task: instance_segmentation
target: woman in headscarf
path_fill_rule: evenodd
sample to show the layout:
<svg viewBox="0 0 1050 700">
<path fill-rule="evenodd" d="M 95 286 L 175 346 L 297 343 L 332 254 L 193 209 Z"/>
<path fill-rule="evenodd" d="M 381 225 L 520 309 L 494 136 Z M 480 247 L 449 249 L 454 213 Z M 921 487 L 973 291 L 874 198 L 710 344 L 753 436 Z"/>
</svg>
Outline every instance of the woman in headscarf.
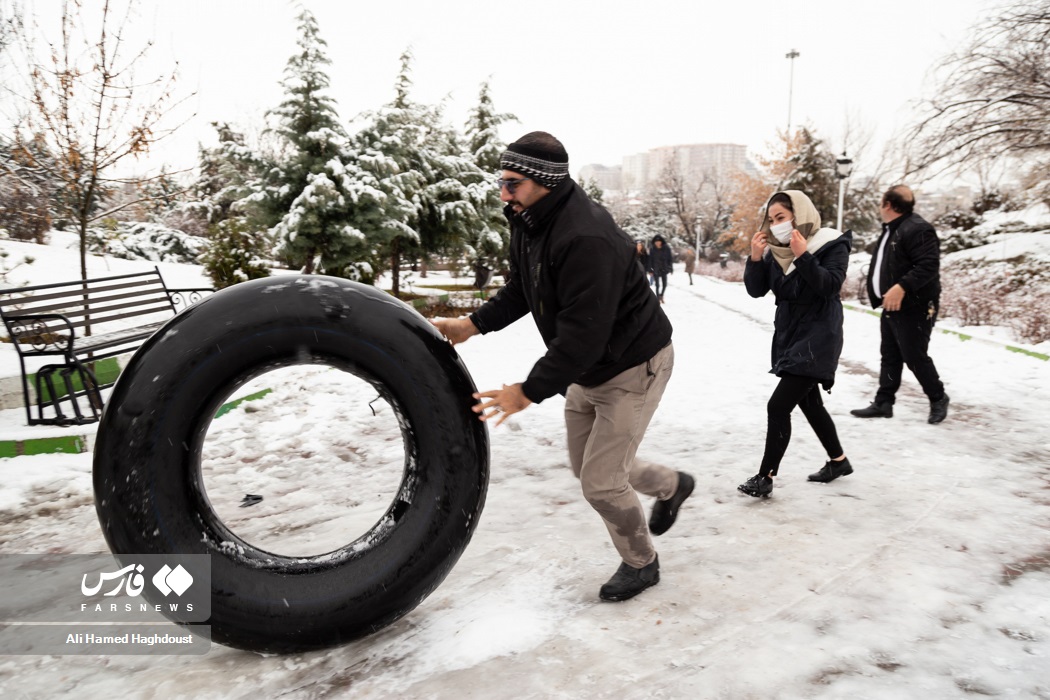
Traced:
<svg viewBox="0 0 1050 700">
<path fill-rule="evenodd" d="M 763 457 L 757 474 L 737 488 L 753 497 L 768 497 L 791 436 L 791 412 L 798 405 L 830 458 L 822 468 L 808 477 L 810 481 L 827 482 L 852 473 L 852 468 L 839 442 L 835 426 L 822 401 L 820 387 L 830 392 L 843 343 L 843 313 L 839 292 L 846 274 L 853 234 L 820 227 L 820 216 L 809 198 L 801 191 L 789 190 L 773 194 L 766 206 L 762 229 L 753 236 L 744 275 L 745 286 L 751 297 L 760 298 L 772 290 L 777 304 L 772 345 L 772 373 L 781 378 L 767 405 L 767 431 Z"/>
<path fill-rule="evenodd" d="M 636 240 L 635 258 L 642 267 L 643 270 L 648 276 L 649 272 L 649 255 L 646 249 L 644 241 L 640 240 Z M 652 283 L 651 278 L 650 280 L 650 286 Z"/>
</svg>

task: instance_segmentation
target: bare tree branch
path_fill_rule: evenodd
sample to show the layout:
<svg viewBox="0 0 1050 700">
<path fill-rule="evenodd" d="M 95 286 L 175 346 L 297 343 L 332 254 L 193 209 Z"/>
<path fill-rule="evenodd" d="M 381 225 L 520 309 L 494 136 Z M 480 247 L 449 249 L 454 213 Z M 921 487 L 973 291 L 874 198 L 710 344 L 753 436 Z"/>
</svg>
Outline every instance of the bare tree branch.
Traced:
<svg viewBox="0 0 1050 700">
<path fill-rule="evenodd" d="M 152 198 L 144 198 L 102 211 L 102 202 L 116 183 L 144 183 L 154 178 L 109 178 L 105 173 L 126 160 L 147 153 L 151 146 L 180 127 L 161 128 L 171 111 L 185 101 L 174 99 L 177 71 L 143 81 L 136 80 L 135 71 L 151 47 L 151 41 L 134 48 L 127 41 L 135 9 L 133 0 L 121 16 L 114 16 L 110 0 L 85 7 L 81 0 L 64 0 L 58 39 L 42 50 L 39 27 L 23 35 L 29 82 L 28 99 L 30 108 L 21 128 L 26 135 L 43 139 L 51 160 L 41 166 L 62 185 L 61 199 L 76 224 L 80 236 L 81 274 L 86 277 L 87 229 L 89 223 L 129 206 Z M 39 53 L 46 53 L 44 61 L 37 58 Z"/>
<path fill-rule="evenodd" d="M 977 26 L 970 43 L 960 51 L 945 58 L 940 67 L 941 80 L 936 96 L 924 101 L 924 114 L 907 136 L 912 148 L 912 159 L 907 174 L 931 176 L 955 169 L 972 169 L 982 163 L 1007 158 L 1019 159 L 1037 168 L 1050 161 L 1050 0 L 1038 0 L 1006 7 L 999 16 Z"/>
</svg>

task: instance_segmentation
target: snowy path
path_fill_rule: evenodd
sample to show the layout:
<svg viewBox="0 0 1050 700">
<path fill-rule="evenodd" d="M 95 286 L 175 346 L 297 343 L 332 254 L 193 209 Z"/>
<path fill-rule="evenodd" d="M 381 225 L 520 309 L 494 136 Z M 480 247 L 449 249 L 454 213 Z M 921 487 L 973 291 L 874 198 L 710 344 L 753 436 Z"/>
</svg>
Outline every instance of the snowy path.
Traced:
<svg viewBox="0 0 1050 700">
<path fill-rule="evenodd" d="M 740 286 L 698 277 L 691 288 L 681 274 L 673 276 L 666 309 L 675 326 L 676 372 L 639 456 L 694 474 L 698 485 L 674 529 L 659 540 L 662 583 L 627 604 L 598 604 L 595 592 L 619 563 L 598 518 L 582 500 L 565 460 L 560 398 L 535 406 L 492 433 L 492 472 L 485 512 L 465 554 L 438 590 L 406 618 L 366 640 L 325 652 L 266 658 L 217 646 L 205 657 L 7 657 L 0 660 L 0 692 L 5 697 L 258 697 L 591 698 L 839 698 L 964 697 L 972 694 L 1050 698 L 1050 402 L 1050 366 L 1044 362 L 936 333 L 931 351 L 953 399 L 949 420 L 937 427 L 925 424 L 927 404 L 912 376 L 907 376 L 893 420 L 861 421 L 847 412 L 870 401 L 877 382 L 878 318 L 847 312 L 846 344 L 837 384 L 826 402 L 857 473 L 828 485 L 807 484 L 804 476 L 824 463 L 819 444 L 800 416 L 772 499 L 749 499 L 734 488 L 757 469 L 764 435 L 765 405 L 776 379 L 766 373 L 773 309 L 770 299 L 751 300 Z M 303 476 L 299 482 L 284 478 L 281 497 L 269 499 L 273 518 L 255 522 L 261 537 L 271 523 L 313 503 L 314 520 L 347 518 L 345 503 L 317 501 L 309 487 L 332 482 L 332 453 L 353 465 L 359 451 L 335 443 L 363 431 L 364 418 L 341 416 L 342 439 L 306 412 L 305 399 L 292 396 L 251 417 L 298 429 L 257 444 L 233 422 L 207 442 L 216 457 L 216 489 L 236 494 L 246 478 L 263 478 L 255 455 L 283 454 Z M 2 483 L 20 485 L 0 492 L 0 550 L 96 551 L 104 547 L 90 495 L 90 457 L 57 455 L 0 460 Z M 460 349 L 480 389 L 521 380 L 542 348 L 530 319 L 498 334 L 473 339 Z M 370 436 L 368 460 L 397 461 Z"/>
</svg>

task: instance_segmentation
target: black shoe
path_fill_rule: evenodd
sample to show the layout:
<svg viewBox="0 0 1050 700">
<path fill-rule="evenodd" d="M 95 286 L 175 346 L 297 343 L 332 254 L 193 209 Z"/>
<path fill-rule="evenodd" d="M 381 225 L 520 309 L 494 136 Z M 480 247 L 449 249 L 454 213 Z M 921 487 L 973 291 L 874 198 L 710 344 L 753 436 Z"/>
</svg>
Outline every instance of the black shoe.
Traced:
<svg viewBox="0 0 1050 700">
<path fill-rule="evenodd" d="M 694 479 L 689 475 L 683 472 L 678 472 L 679 476 L 677 490 L 667 500 L 659 500 L 654 504 L 649 521 L 650 532 L 654 535 L 662 535 L 675 523 L 680 506 L 693 492 L 695 484 Z"/>
<path fill-rule="evenodd" d="M 950 400 L 948 395 L 944 394 L 940 400 L 936 401 L 931 401 L 928 423 L 933 424 L 937 424 L 943 421 L 946 417 Z"/>
<path fill-rule="evenodd" d="M 768 498 L 773 489 L 773 479 L 767 476 L 755 475 L 742 484 L 738 486 L 738 490 L 750 496 Z"/>
<path fill-rule="evenodd" d="M 659 582 L 659 563 L 657 557 L 648 565 L 639 569 L 633 567 L 623 562 L 611 579 L 601 587 L 599 594 L 600 598 L 605 601 L 617 602 L 629 599 Z"/>
<path fill-rule="evenodd" d="M 817 482 L 828 483 L 839 477 L 852 474 L 853 470 L 848 458 L 838 461 L 829 460 L 819 471 L 808 476 L 808 480 L 812 482 Z"/>
<path fill-rule="evenodd" d="M 893 404 L 886 402 L 872 402 L 868 407 L 861 409 L 857 409 L 851 410 L 851 414 L 855 416 L 865 418 L 880 417 L 891 418 L 893 415 Z"/>
</svg>

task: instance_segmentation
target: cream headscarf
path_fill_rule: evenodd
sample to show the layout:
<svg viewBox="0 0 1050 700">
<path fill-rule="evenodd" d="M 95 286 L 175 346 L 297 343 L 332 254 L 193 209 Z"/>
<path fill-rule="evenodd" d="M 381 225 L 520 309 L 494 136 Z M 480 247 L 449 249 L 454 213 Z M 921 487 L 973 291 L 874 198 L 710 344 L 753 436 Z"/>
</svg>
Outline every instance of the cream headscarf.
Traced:
<svg viewBox="0 0 1050 700">
<path fill-rule="evenodd" d="M 807 241 L 807 251 L 814 253 L 829 242 L 838 238 L 840 233 L 833 229 L 822 229 L 820 225 L 821 221 L 819 213 L 807 195 L 800 190 L 788 190 L 774 193 L 770 199 L 777 194 L 785 194 L 791 199 L 795 227 Z M 788 274 L 793 271 L 795 257 L 789 245 L 781 244 L 771 233 L 768 215 L 769 201 L 762 211 L 762 226 L 760 230 L 767 234 L 767 243 L 772 254 L 785 273 Z"/>
</svg>

